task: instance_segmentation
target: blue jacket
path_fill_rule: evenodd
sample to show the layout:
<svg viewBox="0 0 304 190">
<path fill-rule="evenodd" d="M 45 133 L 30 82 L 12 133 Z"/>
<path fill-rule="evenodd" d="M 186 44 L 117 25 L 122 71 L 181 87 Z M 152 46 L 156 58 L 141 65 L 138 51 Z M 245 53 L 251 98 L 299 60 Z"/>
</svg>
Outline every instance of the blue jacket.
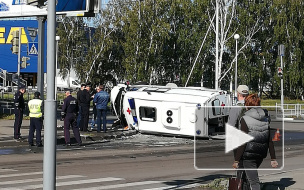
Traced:
<svg viewBox="0 0 304 190">
<path fill-rule="evenodd" d="M 96 109 L 106 109 L 107 107 L 107 105 L 109 101 L 109 94 L 105 91 L 101 91 L 97 93 L 96 93 L 94 97 L 93 102 L 96 103 Z"/>
</svg>

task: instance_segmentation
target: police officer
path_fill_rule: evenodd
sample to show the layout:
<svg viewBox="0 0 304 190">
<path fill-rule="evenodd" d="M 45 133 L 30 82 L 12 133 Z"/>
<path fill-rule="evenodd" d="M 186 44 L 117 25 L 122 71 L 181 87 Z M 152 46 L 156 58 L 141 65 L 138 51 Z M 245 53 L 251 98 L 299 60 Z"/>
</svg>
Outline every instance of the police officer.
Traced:
<svg viewBox="0 0 304 190">
<path fill-rule="evenodd" d="M 89 83 L 87 83 L 85 89 L 83 89 L 80 98 L 80 103 L 82 112 L 80 124 L 80 131 L 88 131 L 89 114 L 90 102 L 92 99 L 89 92 L 91 88 L 91 84 Z"/>
<path fill-rule="evenodd" d="M 68 89 L 65 93 L 66 97 L 63 104 L 61 114 L 62 118 L 64 118 L 64 133 L 66 146 L 69 146 L 70 144 L 70 126 L 72 126 L 74 136 L 79 146 L 83 143 L 82 142 L 80 136 L 79 129 L 77 126 L 77 120 L 78 104 L 77 99 L 72 96 L 70 91 Z"/>
<path fill-rule="evenodd" d="M 20 90 L 16 92 L 14 96 L 14 111 L 15 115 L 14 130 L 14 139 L 21 139 L 21 135 L 20 131 L 23 118 L 23 114 L 25 107 L 25 105 L 23 95 L 24 94 L 26 90 L 25 91 L 25 86 L 22 86 L 18 89 Z"/>
<path fill-rule="evenodd" d="M 29 110 L 30 112 L 29 117 L 30 115 L 30 127 L 28 139 L 29 147 L 34 146 L 33 140 L 35 131 L 36 129 L 36 146 L 38 147 L 42 147 L 41 135 L 42 125 L 42 121 L 43 116 L 42 112 L 43 108 L 43 102 L 40 98 L 40 91 L 39 93 L 38 91 L 34 93 L 34 99 L 30 100 L 28 103 Z"/>
</svg>

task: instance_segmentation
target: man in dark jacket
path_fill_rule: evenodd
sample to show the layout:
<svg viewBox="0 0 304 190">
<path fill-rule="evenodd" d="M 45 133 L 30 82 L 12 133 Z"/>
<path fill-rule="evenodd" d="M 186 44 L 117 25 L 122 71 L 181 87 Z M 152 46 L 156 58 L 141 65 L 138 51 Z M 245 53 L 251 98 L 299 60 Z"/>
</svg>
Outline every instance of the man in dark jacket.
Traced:
<svg viewBox="0 0 304 190">
<path fill-rule="evenodd" d="M 97 87 L 97 92 L 99 92 L 95 94 L 93 102 L 96 104 L 97 116 L 97 132 L 100 132 L 101 130 L 101 117 L 102 115 L 103 127 L 103 131 L 106 132 L 106 119 L 107 105 L 109 101 L 109 95 L 104 89 L 103 85 L 99 85 L 98 89 Z"/>
<path fill-rule="evenodd" d="M 78 129 L 80 126 L 81 117 L 82 113 L 80 103 L 81 105 L 80 101 L 80 97 L 82 92 L 86 85 L 85 84 L 81 84 L 81 88 L 82 89 L 78 90 L 77 95 L 78 108 L 80 109 L 78 111 L 77 124 Z"/>
<path fill-rule="evenodd" d="M 85 88 L 82 92 L 80 96 L 80 104 L 82 112 L 80 124 L 80 131 L 88 131 L 89 114 L 90 102 L 92 99 L 90 95 L 91 84 L 87 83 Z"/>
<path fill-rule="evenodd" d="M 23 95 L 24 94 L 26 90 L 25 91 L 25 86 L 21 86 L 17 92 L 15 93 L 14 100 L 14 111 L 15 115 L 14 130 L 14 139 L 16 139 L 16 140 L 21 138 L 21 134 L 20 131 L 22 123 L 24 110 L 25 109 L 25 105 Z"/>
<path fill-rule="evenodd" d="M 65 91 L 66 97 L 63 104 L 61 114 L 62 118 L 64 118 L 64 133 L 66 146 L 69 146 L 70 144 L 70 126 L 72 126 L 74 136 L 79 146 L 80 144 L 81 146 L 82 142 L 80 136 L 79 129 L 77 126 L 77 121 L 76 121 L 78 109 L 78 103 L 76 99 L 71 94 L 69 90 Z"/>
</svg>

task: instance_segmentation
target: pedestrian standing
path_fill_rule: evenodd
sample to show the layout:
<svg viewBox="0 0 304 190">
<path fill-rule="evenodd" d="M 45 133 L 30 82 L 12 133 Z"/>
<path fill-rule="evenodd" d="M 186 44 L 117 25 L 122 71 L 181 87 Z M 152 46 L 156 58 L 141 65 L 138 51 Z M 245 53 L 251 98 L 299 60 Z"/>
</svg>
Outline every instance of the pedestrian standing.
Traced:
<svg viewBox="0 0 304 190">
<path fill-rule="evenodd" d="M 97 114 L 96 104 L 94 102 L 93 105 L 93 111 L 91 123 L 91 128 L 92 132 L 95 127 L 96 122 Z M 91 94 L 91 98 L 94 98 L 95 94 L 98 92 L 97 89 L 99 87 L 97 87 L 93 90 L 92 90 Z"/>
<path fill-rule="evenodd" d="M 230 109 L 229 114 L 228 121 L 227 123 L 231 126 L 238 128 L 238 122 L 237 122 L 242 111 L 244 107 L 245 98 L 249 95 L 249 90 L 248 86 L 244 85 L 239 85 L 237 89 L 237 99 L 236 106 Z"/>
<path fill-rule="evenodd" d="M 25 92 L 26 91 L 25 86 L 20 86 L 19 90 L 15 93 L 14 98 L 14 112 L 15 116 L 14 129 L 14 139 L 21 139 L 21 135 L 20 131 L 22 123 L 24 110 L 25 109 L 25 105 L 23 95 Z"/>
<path fill-rule="evenodd" d="M 83 89 L 81 94 L 80 97 L 81 110 L 82 110 L 80 125 L 80 131 L 84 131 L 87 132 L 88 130 L 89 114 L 90 102 L 92 99 L 89 92 L 91 88 L 91 84 L 89 82 L 84 89 Z"/>
<path fill-rule="evenodd" d="M 33 140 L 35 131 L 36 131 L 36 146 L 38 147 L 42 147 L 41 134 L 43 118 L 43 112 L 42 114 L 43 106 L 43 102 L 40 98 L 40 91 L 39 93 L 38 91 L 34 93 L 34 99 L 30 100 L 28 103 L 29 110 L 30 112 L 29 117 L 30 115 L 30 127 L 28 139 L 29 147 L 34 146 Z"/>
<path fill-rule="evenodd" d="M 245 98 L 245 105 L 246 111 L 240 119 L 240 129 L 245 133 L 255 138 L 252 141 L 248 142 L 241 146 L 236 149 L 235 160 L 233 164 L 233 168 L 242 168 L 245 170 L 237 170 L 238 178 L 243 178 L 246 183 L 248 180 L 248 183 L 243 184 L 243 189 L 260 190 L 260 186 L 259 182 L 258 171 L 256 170 L 267 156 L 268 150 L 269 150 L 271 161 L 270 165 L 275 169 L 278 165 L 275 154 L 274 145 L 271 137 L 270 136 L 270 129 L 268 111 L 261 108 L 260 105 L 260 99 L 257 94 L 252 94 Z"/>
<path fill-rule="evenodd" d="M 66 146 L 69 146 L 70 144 L 70 126 L 72 126 L 74 136 L 79 146 L 83 143 L 82 142 L 80 136 L 79 129 L 77 126 L 77 120 L 78 104 L 77 99 L 72 96 L 70 91 L 68 89 L 65 93 L 66 97 L 64 100 L 64 102 L 62 108 L 61 115 L 64 119 L 64 133 Z"/>
<path fill-rule="evenodd" d="M 81 104 L 80 106 L 81 102 L 80 104 L 80 98 L 82 91 L 85 87 L 86 86 L 83 82 L 83 84 L 81 84 L 81 87 L 79 91 L 78 89 L 77 96 L 78 107 L 79 111 L 78 109 L 77 125 L 78 129 L 80 127 L 81 115 L 82 115 Z"/>
<path fill-rule="evenodd" d="M 99 85 L 99 86 L 97 89 L 97 93 L 95 94 L 93 102 L 96 104 L 97 116 L 97 132 L 101 132 L 101 118 L 102 116 L 103 126 L 103 132 L 106 132 L 106 119 L 107 105 L 109 101 L 109 95 L 105 90 L 104 92 L 104 87 L 103 85 Z"/>
</svg>

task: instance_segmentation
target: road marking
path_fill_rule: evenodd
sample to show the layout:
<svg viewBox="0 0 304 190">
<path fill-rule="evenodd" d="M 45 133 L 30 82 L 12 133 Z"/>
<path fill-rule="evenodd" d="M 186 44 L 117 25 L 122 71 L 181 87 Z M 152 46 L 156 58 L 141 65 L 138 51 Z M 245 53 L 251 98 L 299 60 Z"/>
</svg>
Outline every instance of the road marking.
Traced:
<svg viewBox="0 0 304 190">
<path fill-rule="evenodd" d="M 10 169 L 0 169 L 0 173 L 3 172 L 14 172 L 18 170 Z"/>
<path fill-rule="evenodd" d="M 112 185 L 103 186 L 101 187 L 102 186 L 96 187 L 91 187 L 88 189 L 93 190 L 102 190 L 106 189 L 107 190 L 109 189 L 122 188 L 133 186 L 147 185 L 159 183 L 161 183 L 164 181 L 144 181 L 142 182 L 138 182 L 128 183 Z M 80 189 L 73 189 L 76 190 L 86 190 L 89 188 L 82 188 Z"/>
<path fill-rule="evenodd" d="M 37 178 L 35 179 L 30 179 L 20 180 L 16 180 L 10 181 L 0 182 L 0 185 L 5 185 L 18 184 L 23 183 L 36 182 L 43 181 L 43 178 Z M 63 179 L 78 178 L 85 177 L 81 175 L 69 175 L 67 176 L 59 176 L 55 179 L 59 180 Z"/>
<path fill-rule="evenodd" d="M 70 181 L 66 182 L 62 182 L 56 183 L 56 187 L 72 185 L 86 184 L 90 183 L 105 182 L 112 181 L 125 180 L 122 178 L 118 178 L 108 177 L 108 178 L 90 179 L 86 180 Z M 19 190 L 36 189 L 43 188 L 43 184 L 39 184 L 35 185 L 30 185 L 19 187 L 5 188 L 1 188 L 1 190 Z M 87 188 L 85 188 L 85 190 L 89 189 Z"/>
<path fill-rule="evenodd" d="M 190 184 L 186 185 L 188 184 L 184 184 L 169 186 L 161 187 L 146 189 L 142 189 L 145 190 L 160 190 L 175 189 L 184 189 L 191 188 L 203 185 L 199 183 L 192 183 L 194 184 Z"/>
<path fill-rule="evenodd" d="M 0 175 L 0 178 L 13 177 L 25 176 L 32 175 L 39 175 L 44 173 L 42 172 L 33 172 L 31 173 L 22 173 L 12 174 Z"/>
</svg>

